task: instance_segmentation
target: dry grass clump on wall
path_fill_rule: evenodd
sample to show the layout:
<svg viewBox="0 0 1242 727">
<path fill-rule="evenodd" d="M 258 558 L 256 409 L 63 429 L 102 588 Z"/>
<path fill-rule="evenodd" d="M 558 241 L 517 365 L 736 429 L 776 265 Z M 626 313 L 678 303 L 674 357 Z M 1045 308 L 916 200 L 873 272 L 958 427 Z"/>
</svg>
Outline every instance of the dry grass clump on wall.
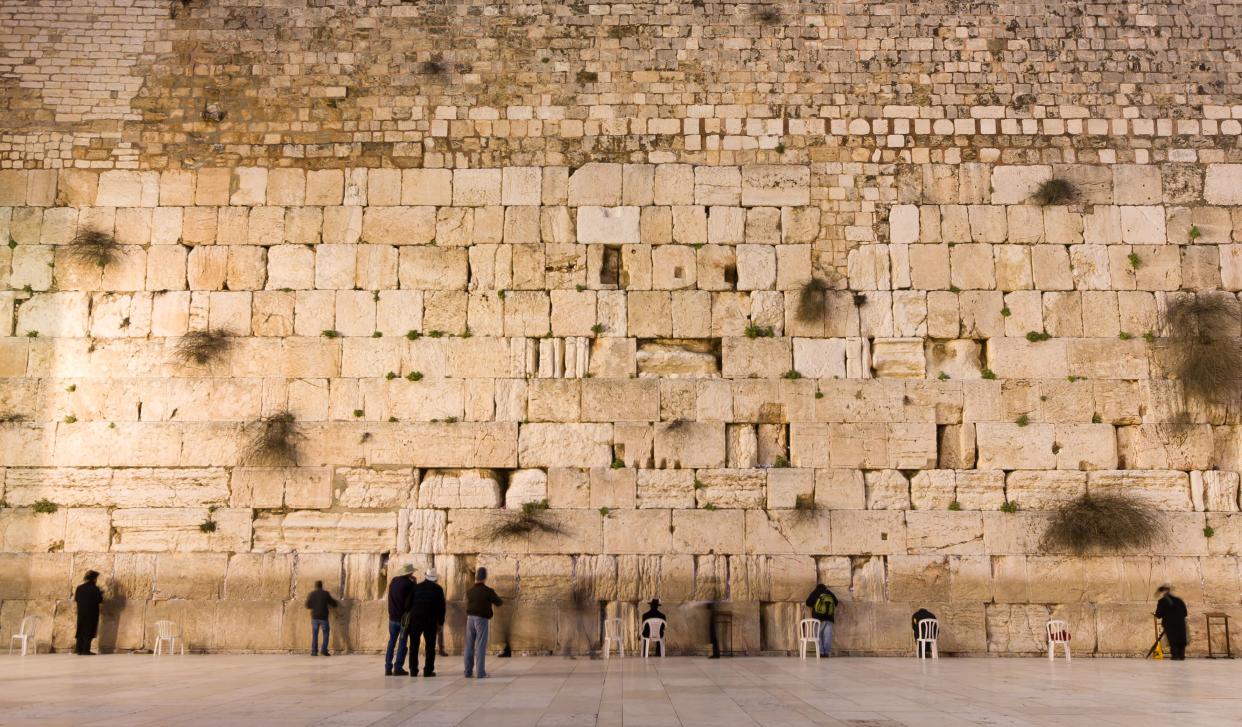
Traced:
<svg viewBox="0 0 1242 727">
<path fill-rule="evenodd" d="M 193 363 L 202 365 L 214 362 L 223 357 L 231 349 L 232 342 L 226 331 L 219 329 L 208 329 L 210 330 L 191 331 L 182 336 L 177 344 L 174 352 L 177 359 L 185 364 Z"/>
<path fill-rule="evenodd" d="M 116 261 L 121 256 L 121 247 L 112 235 L 94 229 L 80 229 L 66 247 L 70 259 L 81 264 L 92 265 L 102 268 Z"/>
<path fill-rule="evenodd" d="M 1086 494 L 1063 505 L 1055 511 L 1043 537 L 1041 546 L 1045 552 L 1068 552 L 1079 555 L 1102 551 L 1125 551 L 1149 547 L 1160 536 L 1162 529 L 1157 513 L 1151 506 L 1132 496 L 1124 494 Z"/>
<path fill-rule="evenodd" d="M 1177 297 L 1168 301 L 1161 322 L 1162 338 L 1157 342 L 1164 366 L 1182 382 L 1183 393 L 1188 401 L 1208 405 L 1235 406 L 1242 396 L 1242 342 L 1239 338 L 1239 302 L 1231 295 L 1217 291 Z"/>
<path fill-rule="evenodd" d="M 262 466 L 293 466 L 297 464 L 299 452 L 299 443 L 303 436 L 293 414 L 283 411 L 253 422 L 247 428 L 250 437 L 243 448 L 242 458 L 243 464 Z"/>
<path fill-rule="evenodd" d="M 1034 195 L 1036 202 L 1042 206 L 1070 204 L 1078 199 L 1079 193 L 1075 185 L 1068 180 L 1061 178 L 1053 178 L 1042 182 Z"/>
<path fill-rule="evenodd" d="M 528 502 L 522 505 L 521 509 L 511 514 L 507 514 L 492 525 L 488 531 L 488 535 L 493 539 L 505 539 L 524 536 L 534 533 L 561 534 L 564 530 L 548 516 L 549 505 L 547 499 L 535 502 Z"/>
</svg>

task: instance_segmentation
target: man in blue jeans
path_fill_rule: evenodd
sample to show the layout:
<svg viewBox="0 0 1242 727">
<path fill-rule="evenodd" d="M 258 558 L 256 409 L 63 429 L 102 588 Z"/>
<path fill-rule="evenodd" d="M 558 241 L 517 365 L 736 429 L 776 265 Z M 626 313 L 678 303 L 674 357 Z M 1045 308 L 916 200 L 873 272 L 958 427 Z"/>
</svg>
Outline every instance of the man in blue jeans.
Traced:
<svg viewBox="0 0 1242 727">
<path fill-rule="evenodd" d="M 330 610 L 338 605 L 336 600 L 323 587 L 323 581 L 316 581 L 314 589 L 308 596 L 305 607 L 311 611 L 312 623 L 312 642 L 311 655 L 315 656 L 321 653 L 324 656 L 330 656 L 329 647 L 330 625 L 329 620 Z M 322 632 L 322 647 L 319 646 L 319 639 Z"/>
<path fill-rule="evenodd" d="M 817 585 L 806 600 L 806 605 L 811 609 L 812 617 L 819 621 L 820 627 L 818 643 L 819 654 L 824 657 L 829 657 L 831 653 L 835 614 L 839 601 L 833 592 L 822 583 Z"/>
<path fill-rule="evenodd" d="M 388 596 L 389 636 L 385 656 L 385 676 L 407 675 L 404 665 L 408 649 L 410 635 L 404 624 L 411 602 L 416 580 L 413 565 L 406 564 L 401 569 L 398 575 L 391 580 L 388 587 Z M 396 657 L 394 663 L 394 646 L 396 650 Z"/>
<path fill-rule="evenodd" d="M 493 616 L 493 606 L 501 606 L 503 602 L 496 592 L 485 584 L 487 577 L 487 569 L 480 566 L 476 572 L 475 584 L 467 591 L 466 598 L 467 623 L 464 656 L 464 675 L 467 679 L 474 675 L 481 679 L 489 677 L 485 669 L 485 659 L 488 642 L 490 620 Z"/>
</svg>

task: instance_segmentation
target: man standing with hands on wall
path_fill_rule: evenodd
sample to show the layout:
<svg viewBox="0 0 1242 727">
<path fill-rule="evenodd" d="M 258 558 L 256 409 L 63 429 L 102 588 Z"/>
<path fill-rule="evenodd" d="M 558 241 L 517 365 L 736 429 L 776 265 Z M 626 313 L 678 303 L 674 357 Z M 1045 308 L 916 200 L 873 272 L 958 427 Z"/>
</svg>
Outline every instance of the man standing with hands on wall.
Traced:
<svg viewBox="0 0 1242 727">
<path fill-rule="evenodd" d="M 486 585 L 487 569 L 480 566 L 476 572 L 475 584 L 467 591 L 467 623 L 464 660 L 464 677 L 469 678 L 474 675 L 481 679 L 489 677 L 485 669 L 485 661 L 489 632 L 489 623 L 493 615 L 493 607 L 502 605 L 503 601 L 494 590 Z"/>
</svg>

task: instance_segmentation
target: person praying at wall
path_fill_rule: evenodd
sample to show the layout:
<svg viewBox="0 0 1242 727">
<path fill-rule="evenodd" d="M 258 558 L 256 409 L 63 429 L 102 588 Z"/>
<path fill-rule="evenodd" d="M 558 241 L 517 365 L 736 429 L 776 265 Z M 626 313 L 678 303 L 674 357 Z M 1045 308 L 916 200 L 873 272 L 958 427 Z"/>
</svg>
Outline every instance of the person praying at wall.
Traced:
<svg viewBox="0 0 1242 727">
<path fill-rule="evenodd" d="M 1172 660 L 1185 660 L 1185 649 L 1188 643 L 1187 622 L 1188 610 L 1183 600 L 1172 594 L 1173 586 L 1169 584 L 1164 584 L 1157 590 L 1156 594 L 1159 598 L 1154 616 L 1160 619 L 1162 628 L 1170 646 Z"/>
<path fill-rule="evenodd" d="M 312 642 L 311 655 L 315 656 L 321 653 L 324 656 L 330 656 L 329 647 L 330 625 L 330 609 L 337 607 L 338 603 L 323 587 L 323 581 L 315 581 L 314 590 L 308 595 L 305 607 L 311 611 L 312 635 Z M 320 649 L 318 641 L 322 632 L 322 646 Z"/>
<path fill-rule="evenodd" d="M 78 655 L 95 655 L 90 650 L 91 641 L 97 636 L 99 623 L 101 606 L 103 600 L 103 592 L 96 584 L 99 573 L 93 570 L 88 570 L 85 575 L 83 583 L 76 588 L 74 595 L 77 612 L 77 618 L 75 635 L 76 641 L 74 653 Z"/>
</svg>

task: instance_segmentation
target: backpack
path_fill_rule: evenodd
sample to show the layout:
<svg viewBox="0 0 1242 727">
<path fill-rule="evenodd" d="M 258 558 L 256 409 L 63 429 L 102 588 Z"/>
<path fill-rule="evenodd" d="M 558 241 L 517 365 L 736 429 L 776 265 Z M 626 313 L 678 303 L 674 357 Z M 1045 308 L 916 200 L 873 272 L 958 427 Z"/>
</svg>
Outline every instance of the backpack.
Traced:
<svg viewBox="0 0 1242 727">
<path fill-rule="evenodd" d="M 813 614 L 818 617 L 823 616 L 830 617 L 834 615 L 836 604 L 836 599 L 828 592 L 824 592 L 818 596 L 812 609 Z"/>
</svg>

